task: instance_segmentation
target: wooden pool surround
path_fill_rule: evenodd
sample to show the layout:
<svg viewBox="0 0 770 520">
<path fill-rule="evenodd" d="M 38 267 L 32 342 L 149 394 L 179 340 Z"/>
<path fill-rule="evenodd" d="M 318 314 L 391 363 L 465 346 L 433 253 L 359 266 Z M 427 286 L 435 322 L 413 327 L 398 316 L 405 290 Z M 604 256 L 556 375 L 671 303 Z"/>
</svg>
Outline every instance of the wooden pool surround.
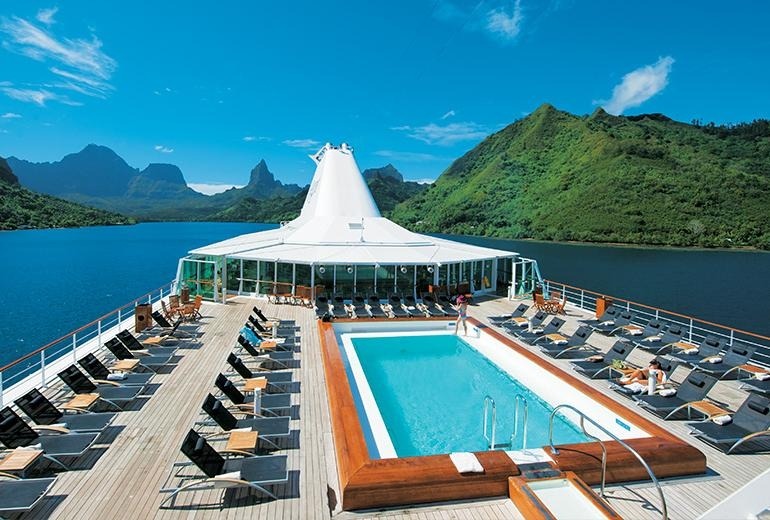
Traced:
<svg viewBox="0 0 770 520">
<path fill-rule="evenodd" d="M 343 510 L 364 509 L 508 495 L 508 477 L 521 474 L 516 464 L 502 451 L 475 452 L 486 472 L 479 474 L 459 474 L 447 454 L 387 459 L 370 459 L 368 451 L 332 322 L 318 322 L 340 486 Z M 699 450 L 588 385 L 573 375 L 552 365 L 504 335 L 472 318 L 468 318 L 469 322 L 516 352 L 572 385 L 628 422 L 647 432 L 651 437 L 625 441 L 642 455 L 658 478 L 702 474 L 706 472 L 706 457 Z M 590 485 L 599 484 L 601 471 L 601 447 L 599 442 L 558 445 L 559 455 L 552 455 L 550 448 L 544 448 L 554 460 L 554 469 L 573 472 Z M 604 443 L 608 450 L 606 483 L 648 480 L 648 475 L 632 454 L 613 440 Z"/>
</svg>

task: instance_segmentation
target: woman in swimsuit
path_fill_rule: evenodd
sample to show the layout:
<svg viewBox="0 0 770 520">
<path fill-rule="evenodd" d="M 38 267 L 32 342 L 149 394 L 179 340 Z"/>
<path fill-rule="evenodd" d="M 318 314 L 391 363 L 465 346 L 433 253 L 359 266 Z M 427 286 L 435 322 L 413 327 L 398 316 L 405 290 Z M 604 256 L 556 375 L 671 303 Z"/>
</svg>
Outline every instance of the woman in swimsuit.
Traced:
<svg viewBox="0 0 770 520">
<path fill-rule="evenodd" d="M 464 294 L 460 294 L 457 298 L 455 308 L 458 312 L 458 317 L 456 322 L 455 333 L 457 336 L 460 323 L 462 323 L 464 331 L 464 335 L 468 336 L 467 335 L 467 326 L 466 322 L 468 301 Z"/>
</svg>

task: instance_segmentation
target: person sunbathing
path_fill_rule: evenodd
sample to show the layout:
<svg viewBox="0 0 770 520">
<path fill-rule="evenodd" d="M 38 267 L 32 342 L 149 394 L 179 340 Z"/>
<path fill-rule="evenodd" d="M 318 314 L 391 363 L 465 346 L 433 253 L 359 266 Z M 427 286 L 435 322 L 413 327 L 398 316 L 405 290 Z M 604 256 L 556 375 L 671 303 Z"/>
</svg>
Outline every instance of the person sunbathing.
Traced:
<svg viewBox="0 0 770 520">
<path fill-rule="evenodd" d="M 652 359 L 647 368 L 635 370 L 627 373 L 619 379 L 618 383 L 627 386 L 636 383 L 643 385 L 647 385 L 651 374 L 656 378 L 657 384 L 661 384 L 665 382 L 666 378 L 665 373 L 662 369 L 661 364 L 657 359 Z"/>
</svg>

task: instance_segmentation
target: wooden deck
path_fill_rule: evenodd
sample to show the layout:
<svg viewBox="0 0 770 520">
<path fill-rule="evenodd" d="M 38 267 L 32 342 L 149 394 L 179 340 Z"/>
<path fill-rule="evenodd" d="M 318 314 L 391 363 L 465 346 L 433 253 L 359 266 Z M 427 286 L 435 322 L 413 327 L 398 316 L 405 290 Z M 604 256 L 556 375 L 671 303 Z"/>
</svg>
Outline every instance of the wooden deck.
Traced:
<svg viewBox="0 0 770 520">
<path fill-rule="evenodd" d="M 279 453 L 289 455 L 290 485 L 273 488 L 280 500 L 271 500 L 241 491 L 214 490 L 180 494 L 173 508 L 158 508 L 165 495 L 158 493 L 161 488 L 177 484 L 172 475 L 172 463 L 185 460 L 179 449 L 182 439 L 198 418 L 204 396 L 214 389 L 214 377 L 225 368 L 225 359 L 234 344 L 239 329 L 250 312 L 254 299 L 234 298 L 225 305 L 204 304 L 203 334 L 199 348 L 184 350 L 175 370 L 155 377 L 156 387 L 146 402 L 120 414 L 112 427 L 99 438 L 97 448 L 78 462 L 76 470 L 60 474 L 52 493 L 28 516 L 32 518 L 186 518 L 193 519 L 226 518 L 295 519 L 336 518 L 483 519 L 522 517 L 507 498 L 364 512 L 344 512 L 340 510 L 336 462 L 318 332 L 313 313 L 307 309 L 258 303 L 268 314 L 298 321 L 301 337 L 300 367 L 294 370 L 294 380 L 299 382 L 300 392 L 293 394 L 292 438 Z M 664 486 L 671 519 L 695 518 L 770 466 L 770 454 L 726 456 L 689 436 L 682 422 L 663 422 L 648 414 L 644 415 L 707 454 L 711 477 L 670 482 Z M 656 491 L 649 483 L 636 486 L 616 486 L 609 489 L 610 504 L 625 518 L 660 518 Z M 511 311 L 512 303 L 503 299 L 485 301 L 470 308 L 471 315 L 484 322 L 486 316 Z M 734 410 L 745 395 L 734 382 L 720 384 L 710 395 Z M 593 387 L 637 411 L 637 407 L 608 390 L 606 382 L 591 382 Z M 574 330 L 578 312 L 570 308 L 566 333 Z M 679 368 L 673 379 L 680 379 L 684 372 Z M 637 361 L 644 362 L 649 355 L 639 356 Z"/>
</svg>

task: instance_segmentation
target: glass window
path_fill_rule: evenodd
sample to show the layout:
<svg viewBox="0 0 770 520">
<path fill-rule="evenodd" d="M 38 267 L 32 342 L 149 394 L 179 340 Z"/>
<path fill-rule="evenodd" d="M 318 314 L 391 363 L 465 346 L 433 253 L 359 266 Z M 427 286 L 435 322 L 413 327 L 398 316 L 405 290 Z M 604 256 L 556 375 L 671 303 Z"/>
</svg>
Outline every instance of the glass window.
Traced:
<svg viewBox="0 0 770 520">
<path fill-rule="evenodd" d="M 492 279 L 493 274 L 493 260 L 483 260 L 483 268 L 482 289 L 492 289 L 494 280 Z"/>
<path fill-rule="evenodd" d="M 316 265 L 314 269 L 315 293 L 316 297 L 323 295 L 330 296 L 333 291 L 334 266 Z"/>
<path fill-rule="evenodd" d="M 269 261 L 259 261 L 259 290 L 260 294 L 270 294 L 274 293 L 274 286 L 273 282 L 275 281 L 275 262 Z"/>
<path fill-rule="evenodd" d="M 291 294 L 292 290 L 293 282 L 294 264 L 290 263 L 277 263 L 276 282 L 277 282 L 275 292 L 279 294 Z"/>
<path fill-rule="evenodd" d="M 256 289 L 258 276 L 258 262 L 251 260 L 243 260 L 243 275 L 242 292 L 248 294 L 256 293 Z"/>
<path fill-rule="evenodd" d="M 396 272 L 396 292 L 400 294 L 412 295 L 414 291 L 414 266 L 408 266 L 399 266 Z"/>
<path fill-rule="evenodd" d="M 356 268 L 356 293 L 367 296 L 374 294 L 374 281 L 375 269 L 374 265 L 358 265 Z"/>
<path fill-rule="evenodd" d="M 472 270 L 470 273 L 470 278 L 472 282 L 472 287 L 475 292 L 482 289 L 482 261 L 473 261 L 472 264 Z"/>
<path fill-rule="evenodd" d="M 226 274 L 227 280 L 226 287 L 228 291 L 238 292 L 240 285 L 240 265 L 241 261 L 237 259 L 227 259 L 226 270 Z"/>
<path fill-rule="evenodd" d="M 354 267 L 349 265 L 335 265 L 336 275 L 335 293 L 341 295 L 346 299 L 351 299 L 354 291 Z"/>
<path fill-rule="evenodd" d="M 376 268 L 377 286 L 377 294 L 385 296 L 389 296 L 394 293 L 395 272 L 396 266 L 388 265 L 384 266 L 380 266 Z"/>
<path fill-rule="evenodd" d="M 429 266 L 419 265 L 421 266 L 416 266 L 417 276 L 416 291 L 421 294 L 429 292 L 429 286 L 433 285 L 434 277 L 433 273 L 429 271 Z"/>
</svg>

